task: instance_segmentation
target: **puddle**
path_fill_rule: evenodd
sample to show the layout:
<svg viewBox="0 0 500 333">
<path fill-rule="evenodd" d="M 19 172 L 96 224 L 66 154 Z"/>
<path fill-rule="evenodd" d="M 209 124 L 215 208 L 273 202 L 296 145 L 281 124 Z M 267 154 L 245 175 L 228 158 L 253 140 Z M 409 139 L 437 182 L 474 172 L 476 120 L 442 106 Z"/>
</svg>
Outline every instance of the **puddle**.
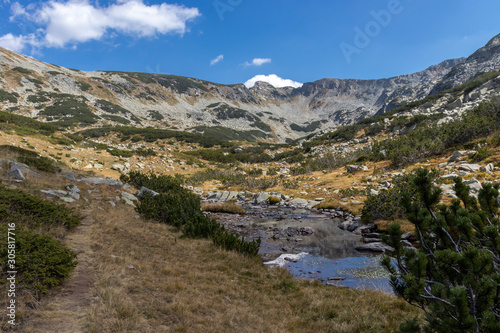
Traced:
<svg viewBox="0 0 500 333">
<path fill-rule="evenodd" d="M 281 258 L 281 262 L 296 278 L 311 279 L 316 279 L 324 283 L 331 282 L 327 279 L 334 277 L 345 277 L 345 280 L 336 282 L 340 285 L 355 289 L 363 289 L 367 288 L 392 293 L 392 289 L 389 284 L 389 275 L 380 264 L 381 255 L 359 252 L 354 248 L 361 243 L 361 236 L 342 230 L 338 228 L 339 220 L 327 218 L 323 216 L 310 215 L 294 211 L 287 214 L 285 219 L 267 218 L 256 218 L 251 220 L 249 224 L 261 230 L 271 230 L 275 228 L 284 229 L 291 227 L 309 227 L 315 231 L 312 235 L 304 236 L 294 236 L 291 240 L 283 239 L 279 240 L 267 239 L 262 239 L 261 247 L 259 252 L 265 261 L 277 259 L 281 254 L 300 254 L 292 261 Z"/>
</svg>

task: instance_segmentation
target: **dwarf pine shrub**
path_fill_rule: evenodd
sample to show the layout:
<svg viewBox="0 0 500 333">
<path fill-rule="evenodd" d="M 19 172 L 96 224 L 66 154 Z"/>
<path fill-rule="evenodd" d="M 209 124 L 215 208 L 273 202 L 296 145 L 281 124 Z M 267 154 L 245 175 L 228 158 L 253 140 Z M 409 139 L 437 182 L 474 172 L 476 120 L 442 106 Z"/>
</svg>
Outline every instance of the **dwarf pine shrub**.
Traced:
<svg viewBox="0 0 500 333">
<path fill-rule="evenodd" d="M 395 249 L 391 254 L 395 261 L 386 256 L 382 262 L 384 266 L 391 274 L 391 284 L 395 293 L 411 304 L 423 309 L 426 315 L 425 332 L 500 332 L 500 259 L 499 184 L 484 183 L 477 199 L 469 194 L 470 189 L 458 176 L 454 180 L 454 189 L 458 198 L 452 200 L 450 205 L 440 204 L 441 189 L 433 185 L 433 177 L 427 169 L 418 169 L 411 181 L 417 189 L 417 196 L 405 193 L 401 202 L 405 210 L 405 216 L 415 227 L 419 243 L 419 250 L 405 249 L 401 243 L 401 230 L 398 224 L 391 226 L 384 242 Z M 420 332 L 420 327 L 413 321 L 401 327 L 401 331 L 412 332 Z"/>
<path fill-rule="evenodd" d="M 134 185 L 139 188 L 143 186 L 159 193 L 154 196 L 146 194 L 141 198 L 141 202 L 137 209 L 138 212 L 147 219 L 151 219 L 171 225 L 182 231 L 185 236 L 192 238 L 211 238 L 214 244 L 227 250 L 231 250 L 248 255 L 253 256 L 258 254 L 260 243 L 260 239 L 248 242 L 236 235 L 232 234 L 226 230 L 224 226 L 220 224 L 215 220 L 204 215 L 202 211 L 199 197 L 185 189 L 181 185 L 183 179 L 170 176 L 162 175 L 158 176 L 154 174 L 145 175 L 139 172 L 132 172 L 127 175 L 122 175 L 121 180 Z"/>
</svg>

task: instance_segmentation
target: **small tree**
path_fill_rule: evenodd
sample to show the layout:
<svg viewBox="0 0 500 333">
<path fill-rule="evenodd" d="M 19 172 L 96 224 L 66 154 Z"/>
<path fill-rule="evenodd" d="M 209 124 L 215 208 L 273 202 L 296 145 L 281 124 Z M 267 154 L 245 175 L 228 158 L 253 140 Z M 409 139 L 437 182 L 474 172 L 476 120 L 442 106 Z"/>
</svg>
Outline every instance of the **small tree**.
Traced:
<svg viewBox="0 0 500 333">
<path fill-rule="evenodd" d="M 442 190 L 432 184 L 430 172 L 424 169 L 418 169 L 412 181 L 418 189 L 417 196 L 404 195 L 402 201 L 408 220 L 414 225 L 419 244 L 418 251 L 403 248 L 401 244 L 401 231 L 399 225 L 391 226 L 384 241 L 395 249 L 391 254 L 394 260 L 386 256 L 382 261 L 383 265 L 391 274 L 391 284 L 396 294 L 404 298 L 407 302 L 420 308 L 425 312 L 427 323 L 425 330 L 429 332 L 500 332 L 500 264 L 499 191 L 499 184 L 483 184 L 477 199 L 468 194 L 470 189 L 459 177 L 454 179 L 454 189 L 458 199 L 453 199 L 450 205 L 439 204 Z M 414 321 L 400 328 L 405 331 L 421 331 Z"/>
</svg>

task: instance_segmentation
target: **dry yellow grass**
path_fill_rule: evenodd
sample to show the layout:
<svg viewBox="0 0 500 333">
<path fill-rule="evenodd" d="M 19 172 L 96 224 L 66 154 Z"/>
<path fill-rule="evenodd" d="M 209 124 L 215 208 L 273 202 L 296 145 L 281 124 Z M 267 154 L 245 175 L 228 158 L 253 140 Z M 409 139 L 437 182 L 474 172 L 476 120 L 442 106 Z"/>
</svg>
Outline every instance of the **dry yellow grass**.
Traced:
<svg viewBox="0 0 500 333">
<path fill-rule="evenodd" d="M 68 234 L 55 232 L 57 237 L 78 253 L 79 264 L 72 276 L 62 288 L 53 291 L 40 303 L 31 303 L 37 308 L 22 307 L 19 312 L 24 320 L 22 331 L 30 332 L 253 332 L 390 332 L 397 328 L 403 320 L 422 315 L 403 301 L 380 292 L 350 290 L 324 286 L 320 283 L 294 279 L 286 270 L 265 268 L 259 258 L 250 258 L 215 247 L 211 241 L 186 239 L 166 225 L 150 222 L 135 218 L 136 213 L 131 207 L 121 204 L 114 208 L 109 205 L 107 198 L 116 196 L 115 191 L 102 186 L 90 186 L 78 183 L 89 203 L 81 201 L 72 205 L 86 218 L 84 224 Z M 60 188 L 70 183 L 66 178 L 43 174 L 43 178 L 35 178 L 17 186 L 34 194 L 39 194 L 39 189 Z M 310 182 L 312 189 L 321 182 L 328 186 L 341 186 L 346 189 L 351 181 L 359 181 L 363 175 L 347 176 L 339 169 L 327 175 L 319 174 Z M 36 146 L 36 150 L 47 149 L 48 143 L 41 138 L 30 138 L 29 143 Z M 21 139 L 14 135 L 1 134 L 0 141 L 21 143 Z M 90 188 L 92 195 L 86 194 Z"/>
<path fill-rule="evenodd" d="M 210 241 L 185 239 L 165 225 L 131 218 L 132 212 L 110 208 L 107 212 L 97 211 L 93 248 L 97 267 L 97 276 L 94 300 L 88 311 L 86 328 L 91 332 L 314 332 L 390 332 L 405 318 L 418 316 L 418 312 L 404 302 L 386 294 L 372 291 L 359 291 L 327 287 L 316 282 L 294 280 L 286 270 L 265 268 L 258 258 L 248 258 L 233 252 L 224 251 L 215 247 Z"/>
<path fill-rule="evenodd" d="M 244 214 L 245 211 L 243 207 L 235 203 L 231 202 L 226 202 L 222 203 L 201 203 L 201 207 L 203 211 L 218 213 Z"/>
</svg>

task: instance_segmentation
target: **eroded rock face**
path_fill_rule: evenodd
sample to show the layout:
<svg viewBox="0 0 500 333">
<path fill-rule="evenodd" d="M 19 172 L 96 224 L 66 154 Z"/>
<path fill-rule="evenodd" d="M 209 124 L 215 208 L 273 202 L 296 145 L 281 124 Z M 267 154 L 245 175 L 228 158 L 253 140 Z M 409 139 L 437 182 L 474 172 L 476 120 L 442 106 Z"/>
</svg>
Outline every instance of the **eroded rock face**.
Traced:
<svg viewBox="0 0 500 333">
<path fill-rule="evenodd" d="M 146 82 L 132 73 L 90 72 L 74 71 L 60 67 L 57 72 L 49 65 L 31 58 L 0 48 L 0 67 L 7 68 L 21 67 L 37 73 L 44 84 L 41 88 L 37 87 L 25 77 L 21 78 L 22 87 L 3 85 L 2 90 L 35 96 L 38 90 L 50 93 L 59 92 L 77 97 L 85 95 L 87 100 L 78 99 L 94 115 L 99 116 L 113 114 L 119 110 L 123 121 L 128 121 L 139 127 L 162 127 L 160 117 L 169 117 L 172 121 L 179 122 L 183 130 L 199 126 L 220 126 L 239 131 L 258 130 L 271 139 L 274 135 L 282 142 L 335 126 L 350 124 L 363 118 L 385 111 L 427 95 L 435 84 L 443 78 L 455 64 L 460 63 L 463 59 L 448 60 L 417 73 L 379 80 L 323 79 L 307 83 L 299 88 L 286 87 L 276 88 L 267 83 L 259 82 L 249 89 L 244 84 L 224 85 L 191 78 L 183 78 L 167 75 L 148 74 Z M 23 99 L 9 106 L 21 106 L 25 109 L 30 109 L 30 116 L 37 117 L 40 111 L 34 108 L 34 103 Z M 94 90 L 82 86 L 81 81 L 93 87 L 99 86 L 111 100 L 102 102 L 102 94 L 94 96 Z M 43 106 L 51 106 L 52 101 L 44 101 Z M 110 101 L 119 101 L 119 105 L 108 105 Z M 144 110 L 156 112 L 156 118 Z M 117 169 L 122 173 L 123 168 L 117 165 Z M 100 121 L 95 125 L 103 125 Z"/>
<path fill-rule="evenodd" d="M 487 45 L 478 50 L 466 59 L 466 61 L 456 65 L 443 79 L 443 80 L 434 87 L 431 92 L 432 95 L 436 94 L 464 83 L 478 76 L 483 73 L 486 73 L 491 71 L 500 70 L 500 35 L 497 35 L 489 41 Z"/>
</svg>

